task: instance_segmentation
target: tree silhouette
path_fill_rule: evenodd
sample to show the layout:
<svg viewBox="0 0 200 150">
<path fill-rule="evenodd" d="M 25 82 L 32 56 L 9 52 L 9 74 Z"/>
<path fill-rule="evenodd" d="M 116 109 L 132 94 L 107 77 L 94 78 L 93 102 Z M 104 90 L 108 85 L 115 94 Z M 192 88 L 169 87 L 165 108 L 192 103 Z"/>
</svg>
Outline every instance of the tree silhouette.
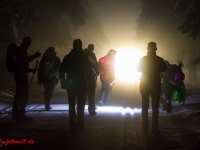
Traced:
<svg viewBox="0 0 200 150">
<path fill-rule="evenodd" d="M 190 37 L 194 40 L 199 36 L 200 32 L 200 0 L 177 0 L 176 3 L 175 7 L 175 11 L 177 14 L 184 13 L 186 15 L 184 20 L 182 24 L 179 27 L 178 25 L 178 30 L 179 30 L 184 34 L 185 34 L 189 37 Z"/>
<path fill-rule="evenodd" d="M 0 2 L 0 17 L 1 21 L 0 26 L 0 31 L 1 35 L 0 40 L 1 43 L 13 42 L 17 42 L 25 36 L 29 35 L 32 39 L 36 39 L 40 43 L 48 43 L 52 45 L 64 47 L 68 46 L 72 39 L 72 33 L 81 27 L 86 25 L 86 20 L 91 18 L 86 17 L 88 16 L 87 7 L 91 7 L 91 5 L 88 5 L 87 1 L 79 0 L 30 0 L 5 0 Z M 98 28 L 96 33 L 100 35 L 104 34 L 102 29 Z M 103 42 L 106 38 L 103 36 L 98 39 Z M 100 25 L 96 18 L 95 23 Z M 93 34 L 89 32 L 88 34 Z M 97 16 L 93 16 L 94 18 Z"/>
</svg>

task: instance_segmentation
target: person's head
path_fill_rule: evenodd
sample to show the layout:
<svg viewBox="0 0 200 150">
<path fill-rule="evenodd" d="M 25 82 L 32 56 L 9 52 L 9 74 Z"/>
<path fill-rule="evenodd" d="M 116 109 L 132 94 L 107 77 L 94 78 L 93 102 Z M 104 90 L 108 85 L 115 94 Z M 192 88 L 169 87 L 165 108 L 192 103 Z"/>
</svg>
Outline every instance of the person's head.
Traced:
<svg viewBox="0 0 200 150">
<path fill-rule="evenodd" d="M 51 58 L 49 59 L 53 59 L 56 55 L 55 48 L 53 47 L 49 47 L 46 51 L 45 53 L 46 57 Z"/>
<path fill-rule="evenodd" d="M 31 44 L 31 38 L 30 37 L 26 37 L 23 39 L 23 43 L 22 43 L 25 47 L 29 47 Z"/>
<path fill-rule="evenodd" d="M 94 45 L 93 44 L 89 44 L 88 46 L 88 50 L 89 52 L 93 52 L 94 50 Z"/>
<path fill-rule="evenodd" d="M 82 49 L 82 41 L 79 39 L 75 39 L 73 42 L 73 49 Z"/>
<path fill-rule="evenodd" d="M 185 66 L 184 65 L 182 61 L 180 59 L 178 62 L 178 66 L 181 67 Z"/>
<path fill-rule="evenodd" d="M 147 49 L 149 52 L 153 52 L 157 51 L 157 47 L 155 42 L 149 42 L 148 45 Z"/>
<path fill-rule="evenodd" d="M 108 56 L 111 58 L 114 58 L 117 52 L 115 52 L 117 51 L 112 49 L 108 52 Z"/>
<path fill-rule="evenodd" d="M 168 65 L 170 64 L 168 60 L 165 60 L 165 64 Z"/>
</svg>

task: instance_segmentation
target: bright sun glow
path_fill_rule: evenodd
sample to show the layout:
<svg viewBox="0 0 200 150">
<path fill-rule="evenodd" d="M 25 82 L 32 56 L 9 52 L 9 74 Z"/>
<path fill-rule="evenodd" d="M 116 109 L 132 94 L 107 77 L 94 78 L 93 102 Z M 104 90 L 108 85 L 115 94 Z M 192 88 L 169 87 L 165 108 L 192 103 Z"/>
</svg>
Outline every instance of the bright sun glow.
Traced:
<svg viewBox="0 0 200 150">
<path fill-rule="evenodd" d="M 116 79 L 123 80 L 121 81 L 128 82 L 135 82 L 139 81 L 141 74 L 141 73 L 137 71 L 137 65 L 139 61 L 139 59 L 143 56 L 145 56 L 139 51 L 131 48 L 128 48 L 117 51 L 117 52 L 115 60 L 115 71 Z"/>
</svg>

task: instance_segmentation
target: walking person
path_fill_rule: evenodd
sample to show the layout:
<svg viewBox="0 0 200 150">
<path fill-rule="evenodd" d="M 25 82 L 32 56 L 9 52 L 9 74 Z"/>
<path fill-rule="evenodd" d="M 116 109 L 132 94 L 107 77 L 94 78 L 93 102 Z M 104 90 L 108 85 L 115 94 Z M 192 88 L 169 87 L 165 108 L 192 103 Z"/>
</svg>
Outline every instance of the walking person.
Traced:
<svg viewBox="0 0 200 150">
<path fill-rule="evenodd" d="M 21 120 L 28 121 L 33 119 L 25 115 L 26 110 L 25 110 L 28 100 L 29 96 L 28 73 L 32 72 L 34 73 L 38 70 L 35 68 L 36 69 L 31 69 L 29 66 L 29 62 L 30 62 L 34 59 L 40 57 L 41 54 L 38 52 L 31 56 L 28 56 L 28 55 L 27 51 L 31 44 L 31 39 L 30 37 L 26 37 L 23 39 L 23 43 L 20 46 L 16 47 L 15 56 L 15 66 L 14 79 L 16 83 L 16 89 L 13 103 L 12 114 L 12 119 L 15 120 Z"/>
<path fill-rule="evenodd" d="M 84 49 L 84 55 L 85 53 L 88 57 L 90 61 L 92 68 L 93 75 L 95 79 L 95 83 L 97 84 L 97 78 L 99 75 L 98 64 L 96 56 L 94 52 L 94 46 L 93 44 L 89 44 L 88 47 L 89 48 Z M 90 116 L 93 116 L 97 114 L 98 113 L 94 110 L 96 109 L 95 102 L 95 92 L 96 86 L 92 89 L 87 88 L 85 95 L 85 104 L 87 99 L 88 99 L 88 109 Z"/>
<path fill-rule="evenodd" d="M 176 71 L 178 66 L 177 65 L 173 65 L 168 62 L 170 61 L 165 60 L 166 66 L 167 64 L 167 68 L 162 74 L 162 79 L 161 77 L 162 82 L 161 87 L 161 97 L 164 93 L 166 98 L 167 99 L 162 99 L 164 98 L 160 97 L 160 103 L 162 104 L 163 108 L 162 108 L 164 112 L 166 109 L 167 113 L 171 113 L 172 111 L 172 104 L 171 102 L 174 90 L 175 90 L 175 84 L 174 79 L 175 71 Z"/>
<path fill-rule="evenodd" d="M 95 80 L 93 76 L 92 69 L 90 62 L 87 56 L 83 53 L 82 46 L 82 41 L 79 39 L 77 39 L 73 41 L 73 48 L 70 52 L 70 53 L 65 56 L 61 64 L 60 70 L 60 74 L 61 88 L 66 89 L 68 94 L 69 112 L 69 118 L 70 128 L 71 132 L 75 132 L 76 130 L 77 129 L 81 131 L 85 130 L 84 129 L 84 112 L 85 102 L 84 95 L 87 87 L 91 88 L 89 89 L 94 89 L 95 85 Z M 75 108 L 76 100 L 77 102 L 77 114 Z"/>
<path fill-rule="evenodd" d="M 167 67 L 164 61 L 164 59 L 156 55 L 156 53 L 157 47 L 155 42 L 149 42 L 148 45 L 147 50 L 148 50 L 147 54 L 148 55 L 141 58 L 138 65 L 138 71 L 143 73 L 142 74 L 140 85 L 140 91 L 142 98 L 142 129 L 143 133 L 147 133 L 149 128 L 148 121 L 149 96 L 150 97 L 151 95 L 152 103 L 152 111 L 153 109 L 152 116 L 152 132 L 155 133 L 159 133 L 159 126 L 158 122 L 159 118 L 158 119 L 159 113 L 159 104 L 161 89 L 161 80 L 160 73 L 165 71 Z"/>
<path fill-rule="evenodd" d="M 100 79 L 102 87 L 100 94 L 99 100 L 99 104 L 100 106 L 104 106 L 110 100 L 110 96 L 112 91 L 112 87 L 114 83 L 113 83 L 115 79 L 115 59 L 116 51 L 114 50 L 110 50 L 107 55 L 99 59 L 99 65 Z"/>
<path fill-rule="evenodd" d="M 48 110 L 52 109 L 52 107 L 50 107 L 51 98 L 54 90 L 55 89 L 55 85 L 58 84 L 59 72 L 60 65 L 61 63 L 60 58 L 56 56 L 56 53 L 54 47 L 49 47 L 45 52 L 42 57 L 39 65 L 38 72 L 38 83 L 39 85 L 43 84 L 44 88 L 44 97 L 45 109 Z"/>
<path fill-rule="evenodd" d="M 178 64 L 178 68 L 175 73 L 174 79 L 175 85 L 174 100 L 178 100 L 179 103 L 185 104 L 186 94 L 185 84 L 184 83 L 185 75 L 182 70 L 182 68 L 184 65 L 182 61 L 179 61 Z"/>
</svg>

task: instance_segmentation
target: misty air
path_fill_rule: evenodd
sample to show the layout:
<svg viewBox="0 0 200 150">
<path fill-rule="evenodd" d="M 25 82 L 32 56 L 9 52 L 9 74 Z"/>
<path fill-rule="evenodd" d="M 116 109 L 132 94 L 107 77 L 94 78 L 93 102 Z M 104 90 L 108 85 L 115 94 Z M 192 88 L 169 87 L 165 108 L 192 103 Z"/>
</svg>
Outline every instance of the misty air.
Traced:
<svg viewBox="0 0 200 150">
<path fill-rule="evenodd" d="M 0 148 L 11 149 L 34 149 L 83 150 L 151 150 L 192 149 L 200 149 L 200 55 L 199 45 L 200 27 L 200 0 L 93 0 L 0 0 L 0 68 Z"/>
</svg>

